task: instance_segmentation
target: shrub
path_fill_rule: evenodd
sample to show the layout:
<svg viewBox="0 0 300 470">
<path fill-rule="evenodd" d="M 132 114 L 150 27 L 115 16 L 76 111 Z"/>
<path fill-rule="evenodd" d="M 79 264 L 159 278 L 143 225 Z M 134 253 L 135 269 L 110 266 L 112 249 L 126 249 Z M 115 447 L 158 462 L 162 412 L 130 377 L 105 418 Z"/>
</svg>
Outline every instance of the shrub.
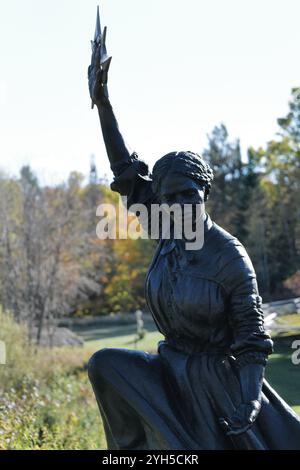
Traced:
<svg viewBox="0 0 300 470">
<path fill-rule="evenodd" d="M 98 411 L 91 387 L 88 381 L 85 365 L 90 353 L 77 347 L 73 348 L 50 349 L 33 347 L 28 344 L 26 328 L 21 325 L 16 324 L 10 315 L 0 312 L 0 340 L 5 341 L 7 349 L 7 365 L 0 365 L 0 449 L 98 449 L 105 448 L 105 439 Z"/>
</svg>

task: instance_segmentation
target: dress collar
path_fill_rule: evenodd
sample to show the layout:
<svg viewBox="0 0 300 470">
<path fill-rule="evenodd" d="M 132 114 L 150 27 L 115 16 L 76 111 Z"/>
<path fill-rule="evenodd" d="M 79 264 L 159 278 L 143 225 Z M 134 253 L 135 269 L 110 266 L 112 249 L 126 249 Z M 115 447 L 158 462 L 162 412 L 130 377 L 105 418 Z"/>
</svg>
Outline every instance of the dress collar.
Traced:
<svg viewBox="0 0 300 470">
<path fill-rule="evenodd" d="M 175 247 L 184 253 L 188 261 L 189 261 L 193 262 L 196 257 L 199 250 L 186 250 L 184 247 L 185 243 L 183 240 L 179 239 L 170 238 L 170 239 L 161 239 L 162 247 L 159 254 L 164 255 L 170 253 Z M 204 223 L 204 236 L 206 235 L 211 228 L 213 224 L 213 223 L 208 213 L 206 213 L 206 217 Z"/>
</svg>

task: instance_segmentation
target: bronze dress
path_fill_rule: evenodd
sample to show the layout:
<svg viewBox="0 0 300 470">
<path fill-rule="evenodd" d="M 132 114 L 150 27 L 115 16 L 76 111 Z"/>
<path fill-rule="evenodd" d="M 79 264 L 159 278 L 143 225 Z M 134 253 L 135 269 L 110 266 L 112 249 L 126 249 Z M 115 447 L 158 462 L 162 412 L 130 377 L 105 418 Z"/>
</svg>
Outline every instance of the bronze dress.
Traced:
<svg viewBox="0 0 300 470">
<path fill-rule="evenodd" d="M 246 352 L 249 361 L 263 363 L 272 351 L 272 341 L 264 329 L 263 314 L 254 270 L 246 251 L 239 241 L 213 222 L 207 214 L 205 221 L 204 245 L 201 250 L 189 251 L 184 249 L 184 241 L 176 239 L 160 239 L 146 277 L 145 292 L 147 302 L 158 329 L 166 338 L 158 343 L 157 353 L 153 354 L 145 352 L 120 348 L 104 348 L 93 355 L 89 363 L 89 374 L 95 393 L 102 418 L 109 449 L 209 450 L 222 449 L 300 449 L 300 419 L 264 379 L 262 406 L 258 419 L 249 431 L 233 438 L 227 437 L 219 422 L 219 418 L 231 416 L 241 401 L 241 390 L 234 358 Z M 147 165 L 134 154 L 130 160 L 113 168 L 115 179 L 110 188 L 128 197 L 128 206 L 134 203 L 143 203 L 149 206 L 156 201 L 151 189 L 151 180 Z"/>
</svg>

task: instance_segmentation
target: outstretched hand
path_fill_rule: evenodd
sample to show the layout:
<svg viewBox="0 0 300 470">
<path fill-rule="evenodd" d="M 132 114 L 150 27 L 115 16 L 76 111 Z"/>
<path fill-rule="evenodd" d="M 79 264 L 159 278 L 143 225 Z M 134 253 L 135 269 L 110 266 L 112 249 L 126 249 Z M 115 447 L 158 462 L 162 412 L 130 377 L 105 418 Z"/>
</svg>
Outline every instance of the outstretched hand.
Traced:
<svg viewBox="0 0 300 470">
<path fill-rule="evenodd" d="M 100 106 L 108 100 L 108 92 L 107 88 L 108 72 L 111 60 L 111 57 L 107 56 L 106 45 L 106 34 L 107 28 L 105 27 L 102 35 L 100 29 L 100 23 L 99 28 L 98 34 L 95 34 L 95 38 L 92 42 L 92 54 L 91 63 L 88 69 L 88 78 L 90 95 L 92 102 L 92 108 L 95 105 Z"/>
</svg>

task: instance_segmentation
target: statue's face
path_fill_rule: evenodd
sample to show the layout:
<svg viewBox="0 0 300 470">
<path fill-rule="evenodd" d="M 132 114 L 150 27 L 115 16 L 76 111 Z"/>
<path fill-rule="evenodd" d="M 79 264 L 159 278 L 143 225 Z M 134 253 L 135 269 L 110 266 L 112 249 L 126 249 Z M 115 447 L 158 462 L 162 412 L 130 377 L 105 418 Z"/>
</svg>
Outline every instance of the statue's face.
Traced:
<svg viewBox="0 0 300 470">
<path fill-rule="evenodd" d="M 169 173 L 163 178 L 157 194 L 160 203 L 164 203 L 170 205 L 175 203 L 182 204 L 203 204 L 205 199 L 205 192 L 204 188 L 200 186 L 197 182 L 190 178 L 184 175 L 176 174 Z"/>
<path fill-rule="evenodd" d="M 175 224 L 179 224 L 183 227 L 189 220 L 194 225 L 200 213 L 203 213 L 205 196 L 205 190 L 195 181 L 187 176 L 174 174 L 169 173 L 162 180 L 160 187 L 159 187 L 157 196 L 161 204 L 166 204 L 170 206 L 177 204 L 181 205 L 180 215 L 176 215 L 176 212 L 171 212 L 171 216 L 175 223 Z M 201 212 L 197 212 L 197 205 L 201 204 L 203 206 L 198 206 L 198 210 L 201 209 Z M 186 204 L 190 206 L 183 206 Z"/>
</svg>

